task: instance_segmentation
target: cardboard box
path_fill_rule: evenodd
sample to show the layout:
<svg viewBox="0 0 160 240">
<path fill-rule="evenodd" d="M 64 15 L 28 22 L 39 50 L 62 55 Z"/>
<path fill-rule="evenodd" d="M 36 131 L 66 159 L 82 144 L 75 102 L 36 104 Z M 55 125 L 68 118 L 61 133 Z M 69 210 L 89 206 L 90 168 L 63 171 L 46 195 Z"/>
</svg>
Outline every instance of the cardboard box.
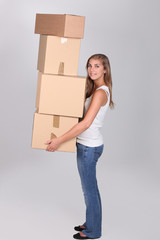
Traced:
<svg viewBox="0 0 160 240">
<path fill-rule="evenodd" d="M 79 53 L 80 51 L 80 39 L 64 38 L 59 37 L 55 36 L 40 35 L 39 51 L 38 60 L 38 64 L 37 68 L 40 72 L 45 73 L 53 74 L 57 74 L 72 75 L 76 76 L 78 72 Z"/>
<path fill-rule="evenodd" d="M 38 74 L 37 92 L 36 103 L 36 109 L 37 107 L 39 113 L 65 116 L 76 117 L 81 118 L 83 115 L 84 104 L 85 98 L 85 94 L 86 78 L 84 77 L 62 76 L 60 75 L 42 74 L 40 71 Z"/>
<path fill-rule="evenodd" d="M 85 17 L 81 16 L 72 15 L 64 14 L 36 14 L 35 33 L 40 34 L 52 35 L 56 36 L 72 38 L 83 38 L 84 34 L 84 29 Z"/>
<path fill-rule="evenodd" d="M 62 135 L 69 130 L 76 124 L 78 123 L 78 118 L 65 117 L 61 116 L 55 116 L 49 115 L 39 114 L 35 111 L 34 118 L 33 126 L 32 141 L 32 148 L 45 149 L 48 147 L 44 144 L 46 141 L 52 138 L 58 137 Z M 74 138 L 62 144 L 57 150 L 58 151 L 76 152 L 75 151 L 76 138 Z"/>
</svg>

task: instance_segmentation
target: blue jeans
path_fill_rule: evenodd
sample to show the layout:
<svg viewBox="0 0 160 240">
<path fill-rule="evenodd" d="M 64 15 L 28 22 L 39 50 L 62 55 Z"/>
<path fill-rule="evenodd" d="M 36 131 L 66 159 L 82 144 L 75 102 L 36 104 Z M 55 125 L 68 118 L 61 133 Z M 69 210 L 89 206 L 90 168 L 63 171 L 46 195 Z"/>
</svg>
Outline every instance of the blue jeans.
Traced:
<svg viewBox="0 0 160 240">
<path fill-rule="evenodd" d="M 83 192 L 86 206 L 86 220 L 84 224 L 82 225 L 84 225 L 86 229 L 82 231 L 87 237 L 93 238 L 97 238 L 101 237 L 101 233 L 102 229 L 101 230 L 102 220 L 102 213 L 101 200 L 97 183 L 96 174 L 96 166 L 97 162 L 103 151 L 103 149 L 104 145 L 103 145 L 96 147 L 90 147 L 77 143 L 77 164 L 81 182 Z"/>
</svg>

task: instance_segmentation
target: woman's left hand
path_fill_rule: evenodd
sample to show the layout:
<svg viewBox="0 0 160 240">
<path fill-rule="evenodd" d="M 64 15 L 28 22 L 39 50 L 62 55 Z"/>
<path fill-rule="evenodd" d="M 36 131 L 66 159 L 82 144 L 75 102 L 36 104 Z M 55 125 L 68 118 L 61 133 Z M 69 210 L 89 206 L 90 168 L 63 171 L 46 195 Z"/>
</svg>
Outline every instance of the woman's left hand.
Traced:
<svg viewBox="0 0 160 240">
<path fill-rule="evenodd" d="M 55 151 L 59 148 L 60 144 L 60 142 L 58 138 L 54 138 L 50 140 L 49 139 L 46 143 L 45 141 L 45 144 L 48 145 L 46 149 L 46 151 L 54 152 Z"/>
</svg>

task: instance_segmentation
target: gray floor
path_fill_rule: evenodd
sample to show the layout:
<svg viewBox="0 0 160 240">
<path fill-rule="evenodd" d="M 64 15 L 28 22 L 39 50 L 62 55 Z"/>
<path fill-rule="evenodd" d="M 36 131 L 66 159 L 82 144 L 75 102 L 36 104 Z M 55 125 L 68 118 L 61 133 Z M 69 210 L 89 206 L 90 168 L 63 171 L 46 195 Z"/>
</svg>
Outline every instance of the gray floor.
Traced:
<svg viewBox="0 0 160 240">
<path fill-rule="evenodd" d="M 55 238 L 64 239 L 72 239 L 74 225 L 83 224 L 85 208 L 78 174 L 76 167 L 76 163 L 75 154 L 68 154 L 66 158 L 66 153 L 58 153 L 51 154 L 44 151 L 31 150 L 29 155 L 24 159 L 20 161 L 16 161 L 8 166 L 7 161 L 2 167 L 0 182 L 0 224 L 1 228 L 0 235 L 0 240 L 22 240 L 32 239 L 45 240 L 43 239 L 51 240 Z M 160 183 L 159 169 L 146 163 L 140 164 L 123 163 L 115 164 L 108 161 L 102 156 L 97 167 L 97 176 L 99 180 L 99 187 L 101 192 L 103 207 L 103 235 L 101 239 L 110 240 L 151 240 L 149 239 L 159 240 L 160 234 L 159 225 L 160 203 L 159 181 Z"/>
</svg>

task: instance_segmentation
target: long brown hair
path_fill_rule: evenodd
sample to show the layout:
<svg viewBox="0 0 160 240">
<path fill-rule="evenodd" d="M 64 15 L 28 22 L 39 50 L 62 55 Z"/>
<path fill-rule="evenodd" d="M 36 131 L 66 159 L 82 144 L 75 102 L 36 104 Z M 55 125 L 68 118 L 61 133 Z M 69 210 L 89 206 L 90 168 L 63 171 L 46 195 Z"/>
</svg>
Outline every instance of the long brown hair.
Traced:
<svg viewBox="0 0 160 240">
<path fill-rule="evenodd" d="M 105 71 L 106 69 L 106 73 L 104 73 L 104 81 L 108 87 L 109 88 L 110 96 L 110 101 L 109 105 L 111 109 L 112 108 L 114 107 L 114 103 L 112 99 L 112 81 L 111 70 L 110 63 L 108 57 L 103 54 L 95 54 L 91 56 L 88 60 L 86 65 L 86 69 L 88 69 L 88 66 L 90 59 L 97 59 L 101 60 L 101 61 L 103 65 Z M 86 98 L 90 97 L 92 94 L 94 90 L 94 84 L 93 80 L 88 76 L 90 75 L 87 75 L 87 81 L 86 94 Z"/>
</svg>

